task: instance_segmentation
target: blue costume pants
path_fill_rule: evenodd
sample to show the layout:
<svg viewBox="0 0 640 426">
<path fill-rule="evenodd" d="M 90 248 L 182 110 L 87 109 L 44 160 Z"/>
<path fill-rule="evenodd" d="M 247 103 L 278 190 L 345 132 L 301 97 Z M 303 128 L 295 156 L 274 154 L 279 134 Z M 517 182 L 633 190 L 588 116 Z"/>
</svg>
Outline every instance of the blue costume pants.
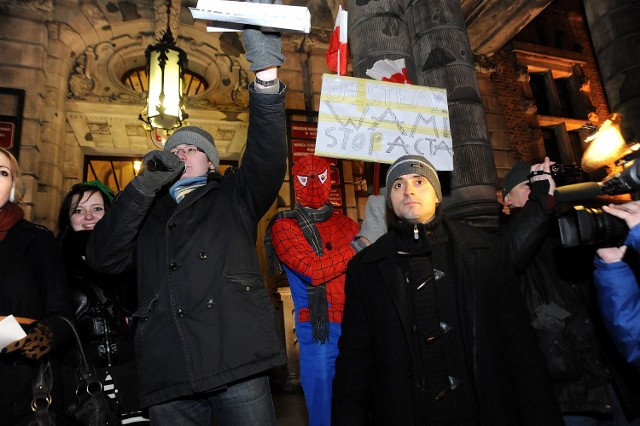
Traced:
<svg viewBox="0 0 640 426">
<path fill-rule="evenodd" d="M 341 324 L 329 322 L 329 339 L 323 344 L 313 343 L 311 326 L 309 322 L 296 322 L 296 334 L 299 342 L 300 360 L 300 378 L 304 393 L 307 408 L 309 415 L 309 426 L 329 426 L 331 422 L 331 407 L 332 381 L 335 374 L 335 363 L 338 353 L 337 343 L 341 333 Z"/>
</svg>

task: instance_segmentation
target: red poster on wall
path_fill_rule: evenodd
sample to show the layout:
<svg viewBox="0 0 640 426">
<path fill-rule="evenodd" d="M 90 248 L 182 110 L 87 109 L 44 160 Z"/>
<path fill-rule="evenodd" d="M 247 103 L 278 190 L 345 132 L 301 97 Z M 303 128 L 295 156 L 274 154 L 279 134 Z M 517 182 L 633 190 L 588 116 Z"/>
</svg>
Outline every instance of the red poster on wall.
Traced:
<svg viewBox="0 0 640 426">
<path fill-rule="evenodd" d="M 14 123 L 4 121 L 0 121 L 0 147 L 7 149 L 12 149 L 14 145 L 15 125 Z"/>
</svg>

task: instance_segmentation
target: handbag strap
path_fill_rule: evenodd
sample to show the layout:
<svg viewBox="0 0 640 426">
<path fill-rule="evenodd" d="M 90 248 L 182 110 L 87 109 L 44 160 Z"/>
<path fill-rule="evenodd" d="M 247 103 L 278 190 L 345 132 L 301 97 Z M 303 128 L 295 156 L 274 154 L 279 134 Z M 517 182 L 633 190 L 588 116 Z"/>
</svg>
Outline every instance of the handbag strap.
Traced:
<svg viewBox="0 0 640 426">
<path fill-rule="evenodd" d="M 98 380 L 96 371 L 92 364 L 90 364 L 86 357 L 79 334 L 73 322 L 64 316 L 59 317 L 66 322 L 72 330 L 76 343 L 77 352 L 80 361 L 78 369 L 86 385 L 86 391 L 90 394 L 94 394 L 102 391 L 102 383 Z"/>
<path fill-rule="evenodd" d="M 45 362 L 41 362 L 39 366 L 38 374 L 32 386 L 33 398 L 31 404 L 31 408 L 34 413 L 35 419 L 38 425 L 45 426 L 50 425 L 49 407 L 52 401 L 51 395 L 52 377 L 50 362 L 48 360 Z"/>
</svg>

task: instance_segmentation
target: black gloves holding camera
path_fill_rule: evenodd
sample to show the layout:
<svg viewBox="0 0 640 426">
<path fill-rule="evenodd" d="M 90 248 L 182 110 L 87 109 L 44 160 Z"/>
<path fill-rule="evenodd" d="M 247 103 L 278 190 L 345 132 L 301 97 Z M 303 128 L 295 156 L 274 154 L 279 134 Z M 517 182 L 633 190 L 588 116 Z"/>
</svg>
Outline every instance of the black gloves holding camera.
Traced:
<svg viewBox="0 0 640 426">
<path fill-rule="evenodd" d="M 154 150 L 146 154 L 142 161 L 144 168 L 133 180 L 132 184 L 138 189 L 146 195 L 153 196 L 165 185 L 173 181 L 181 175 L 184 171 L 184 165 L 180 160 L 178 156 L 168 151 Z"/>
</svg>

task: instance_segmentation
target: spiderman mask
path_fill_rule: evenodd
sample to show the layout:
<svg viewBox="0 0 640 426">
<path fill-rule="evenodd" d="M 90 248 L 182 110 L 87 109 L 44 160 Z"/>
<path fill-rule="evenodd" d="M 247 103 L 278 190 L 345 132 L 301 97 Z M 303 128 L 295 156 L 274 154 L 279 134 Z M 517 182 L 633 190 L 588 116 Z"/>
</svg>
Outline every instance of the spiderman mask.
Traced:
<svg viewBox="0 0 640 426">
<path fill-rule="evenodd" d="M 296 197 L 299 201 L 301 206 L 317 209 L 328 203 L 331 186 L 330 173 L 330 162 L 325 158 L 312 155 L 308 155 L 298 160 L 293 166 L 292 171 L 294 178 L 294 186 Z"/>
</svg>

